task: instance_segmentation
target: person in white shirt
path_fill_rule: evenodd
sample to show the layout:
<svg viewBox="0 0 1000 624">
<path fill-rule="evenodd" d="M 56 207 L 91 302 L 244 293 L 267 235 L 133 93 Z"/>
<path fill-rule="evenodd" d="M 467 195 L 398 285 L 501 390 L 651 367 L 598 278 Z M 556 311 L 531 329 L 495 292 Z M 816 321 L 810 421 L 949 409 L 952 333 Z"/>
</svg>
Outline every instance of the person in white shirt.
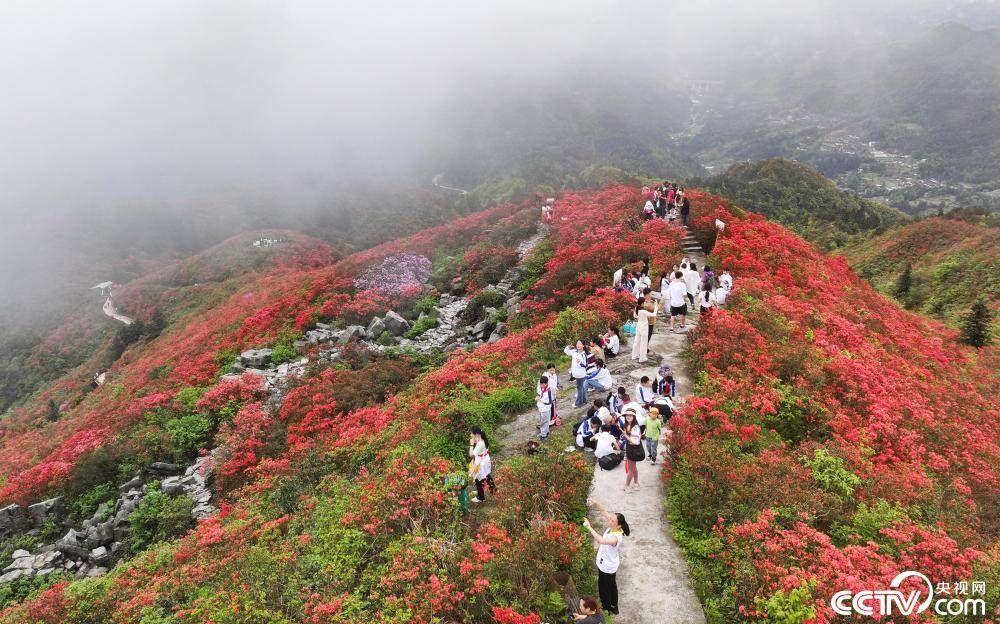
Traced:
<svg viewBox="0 0 1000 624">
<path fill-rule="evenodd" d="M 686 285 L 688 300 L 693 307 L 695 299 L 700 287 L 701 277 L 698 272 L 696 264 L 693 262 L 689 265 L 688 269 L 683 272 L 683 279 Z"/>
<path fill-rule="evenodd" d="M 606 357 L 613 357 L 619 354 L 620 350 L 620 338 L 618 329 L 614 326 L 611 326 L 607 332 L 602 337 L 602 344 L 604 351 Z"/>
<path fill-rule="evenodd" d="M 613 282 L 612 287 L 617 290 L 617 289 L 621 288 L 624 271 L 624 268 L 620 268 L 614 272 L 613 277 Z"/>
<path fill-rule="evenodd" d="M 652 387 L 651 381 L 648 376 L 642 376 L 639 383 L 636 384 L 635 391 L 636 402 L 646 407 L 651 403 L 655 396 L 655 393 Z"/>
<path fill-rule="evenodd" d="M 585 384 L 587 377 L 587 351 L 583 340 L 578 340 L 575 347 L 567 346 L 564 349 L 564 353 L 571 357 L 571 376 L 575 383 L 576 387 L 576 396 L 574 407 L 579 408 L 586 404 L 586 393 Z"/>
<path fill-rule="evenodd" d="M 586 390 L 593 389 L 601 393 L 609 392 L 613 384 L 613 378 L 610 372 L 605 365 L 604 360 L 597 360 L 596 365 L 597 370 L 586 380 L 585 385 Z"/>
<path fill-rule="evenodd" d="M 721 286 L 714 291 L 715 299 L 716 306 L 724 306 L 728 297 L 729 291 L 726 287 Z"/>
<path fill-rule="evenodd" d="M 687 300 L 687 288 L 683 278 L 683 271 L 678 271 L 674 273 L 674 279 L 668 288 L 666 299 L 670 307 L 670 331 L 675 332 L 674 325 L 675 317 L 680 317 L 680 327 L 684 328 L 686 324 Z"/>
<path fill-rule="evenodd" d="M 542 374 L 536 387 L 536 406 L 539 412 L 539 432 L 538 437 L 543 440 L 547 438 L 550 432 L 550 427 L 553 417 L 554 393 L 549 384 L 549 377 Z"/>
<path fill-rule="evenodd" d="M 609 408 L 613 416 L 617 418 L 621 415 L 625 404 L 631 402 L 626 392 L 624 387 L 619 387 L 616 393 L 609 397 Z"/>
<path fill-rule="evenodd" d="M 616 438 L 610 432 L 608 425 L 602 425 L 600 431 L 592 437 L 596 444 L 594 451 L 594 455 L 597 459 L 620 452 L 620 447 Z"/>
<path fill-rule="evenodd" d="M 719 280 L 720 286 L 724 287 L 728 291 L 732 291 L 733 282 L 733 278 L 728 270 L 723 270 L 722 274 L 720 275 Z"/>
<path fill-rule="evenodd" d="M 703 314 L 709 312 L 715 304 L 716 298 L 709 284 L 706 289 L 699 292 L 698 299 L 699 311 Z"/>
<path fill-rule="evenodd" d="M 658 302 L 654 302 L 652 310 L 647 309 L 644 305 L 646 300 L 640 297 L 637 302 L 634 314 L 636 321 L 636 333 L 633 340 L 632 355 L 632 359 L 636 360 L 640 363 L 644 363 L 648 361 L 648 345 L 651 332 L 650 327 L 655 321 L 656 315 L 658 311 Z"/>
<path fill-rule="evenodd" d="M 553 397 L 551 426 L 557 426 L 561 423 L 558 413 L 558 402 L 559 382 L 557 370 L 555 364 L 550 363 L 546 365 L 546 371 L 544 374 L 549 380 L 549 387 L 552 391 Z"/>
<path fill-rule="evenodd" d="M 470 475 L 474 479 L 477 490 L 477 496 L 471 500 L 476 503 L 485 501 L 485 489 L 488 484 L 491 493 L 495 493 L 496 488 L 492 475 L 492 465 L 486 435 L 480 427 L 471 427 L 469 455 L 470 459 Z"/>
<path fill-rule="evenodd" d="M 630 528 L 623 514 L 607 512 L 603 505 L 594 499 L 587 499 L 588 506 L 594 508 L 606 522 L 608 527 L 602 534 L 597 532 L 591 525 L 589 519 L 584 519 L 583 524 L 598 545 L 597 551 L 596 562 L 599 573 L 598 578 L 599 595 L 603 609 L 608 612 L 617 615 L 619 611 L 616 574 L 620 564 L 620 551 L 624 544 L 624 537 L 630 536 Z"/>
</svg>

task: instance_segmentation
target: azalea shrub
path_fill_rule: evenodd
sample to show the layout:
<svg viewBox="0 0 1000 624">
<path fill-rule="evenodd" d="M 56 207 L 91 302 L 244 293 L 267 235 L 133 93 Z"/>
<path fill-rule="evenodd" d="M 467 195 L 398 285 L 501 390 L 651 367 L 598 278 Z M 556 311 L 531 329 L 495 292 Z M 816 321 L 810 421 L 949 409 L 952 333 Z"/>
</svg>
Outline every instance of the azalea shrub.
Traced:
<svg viewBox="0 0 1000 624">
<path fill-rule="evenodd" d="M 694 395 L 673 420 L 673 452 L 668 471 L 668 510 L 677 536 L 693 564 L 695 582 L 711 622 L 780 620 L 839 621 L 828 605 L 835 591 L 886 588 L 897 573 L 910 569 L 922 572 L 935 582 L 972 581 L 998 563 L 995 541 L 1000 529 L 996 502 L 1000 493 L 1000 434 L 996 351 L 963 348 L 953 330 L 903 311 L 853 274 L 841 258 L 823 255 L 778 225 L 739 212 L 721 201 L 699 206 L 700 196 L 694 193 L 695 225 L 704 237 L 717 217 L 728 225 L 713 241 L 711 261 L 735 275 L 735 288 L 725 308 L 703 317 L 691 340 L 692 364 L 698 372 Z"/>
</svg>

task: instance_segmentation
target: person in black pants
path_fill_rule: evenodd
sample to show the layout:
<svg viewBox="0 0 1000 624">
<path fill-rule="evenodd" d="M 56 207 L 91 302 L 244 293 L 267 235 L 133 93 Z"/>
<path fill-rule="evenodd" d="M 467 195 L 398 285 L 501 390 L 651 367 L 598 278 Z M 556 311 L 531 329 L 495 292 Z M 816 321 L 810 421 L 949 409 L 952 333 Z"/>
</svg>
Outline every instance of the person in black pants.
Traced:
<svg viewBox="0 0 1000 624">
<path fill-rule="evenodd" d="M 604 610 L 613 614 L 619 614 L 618 595 L 616 576 L 620 561 L 620 550 L 624 543 L 624 537 L 630 535 L 630 530 L 623 514 L 619 513 L 609 513 L 600 502 L 593 499 L 587 499 L 587 504 L 600 514 L 609 527 L 602 534 L 597 532 L 591 525 L 588 519 L 584 519 L 583 524 L 598 545 L 596 560 L 598 571 L 598 585 L 600 600 Z"/>
</svg>

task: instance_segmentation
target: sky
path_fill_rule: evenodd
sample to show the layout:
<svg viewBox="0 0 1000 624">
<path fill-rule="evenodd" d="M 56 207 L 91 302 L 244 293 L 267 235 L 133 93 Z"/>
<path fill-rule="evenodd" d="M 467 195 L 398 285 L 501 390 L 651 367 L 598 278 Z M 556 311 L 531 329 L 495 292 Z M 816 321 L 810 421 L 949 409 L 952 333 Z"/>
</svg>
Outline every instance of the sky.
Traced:
<svg viewBox="0 0 1000 624">
<path fill-rule="evenodd" d="M 893 38 L 923 24 L 965 18 L 987 26 L 998 14 L 996 1 L 681 0 L 660 2 L 641 0 L 388 1 L 126 0 L 109 1 L 7 0 L 0 7 L 0 219 L 9 236 L 0 253 L 0 293 L 29 289 L 49 278 L 73 239 L 48 235 L 62 223 L 117 209 L 174 203 L 295 176 L 329 178 L 407 170 L 427 159 L 448 129 L 457 105 L 471 89 L 507 93 L 540 88 L 565 89 L 560 78 L 594 63 L 652 81 L 707 76 L 741 64 L 752 49 L 791 64 L 799 50 L 820 50 L 839 41 Z"/>
</svg>

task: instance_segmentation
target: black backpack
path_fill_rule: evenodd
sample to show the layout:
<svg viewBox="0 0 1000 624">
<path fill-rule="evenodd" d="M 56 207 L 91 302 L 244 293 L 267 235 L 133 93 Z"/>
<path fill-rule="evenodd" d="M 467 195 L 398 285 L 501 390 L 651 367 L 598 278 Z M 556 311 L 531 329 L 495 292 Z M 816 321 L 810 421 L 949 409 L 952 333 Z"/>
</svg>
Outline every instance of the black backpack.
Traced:
<svg viewBox="0 0 1000 624">
<path fill-rule="evenodd" d="M 613 469 L 619 465 L 623 460 L 623 454 L 619 453 L 611 453 L 613 454 L 606 455 L 598 459 L 598 465 L 604 470 L 608 471 Z"/>
</svg>

